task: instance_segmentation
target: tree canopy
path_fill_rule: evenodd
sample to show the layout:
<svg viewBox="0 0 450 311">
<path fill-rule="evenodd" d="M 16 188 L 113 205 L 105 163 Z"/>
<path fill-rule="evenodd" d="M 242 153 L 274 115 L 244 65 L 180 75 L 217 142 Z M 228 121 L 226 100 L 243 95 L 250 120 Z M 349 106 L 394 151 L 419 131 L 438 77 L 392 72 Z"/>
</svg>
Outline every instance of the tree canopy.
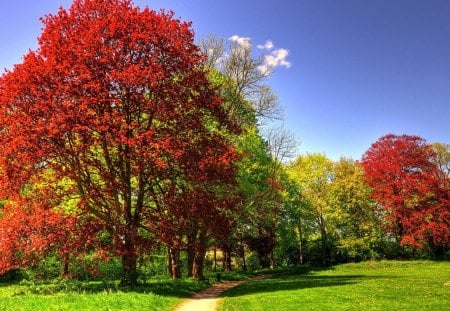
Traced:
<svg viewBox="0 0 450 311">
<path fill-rule="evenodd" d="M 361 162 L 365 170 L 367 183 L 374 189 L 373 195 L 380 205 L 388 211 L 388 216 L 392 223 L 393 233 L 397 235 L 403 244 L 408 244 L 415 247 L 422 247 L 428 244 L 432 246 L 447 246 L 450 242 L 450 223 L 449 192 L 448 183 L 443 184 L 441 180 L 445 179 L 445 174 L 434 162 L 436 154 L 431 146 L 427 144 L 425 140 L 416 136 L 390 134 L 379 138 L 364 155 Z"/>
<path fill-rule="evenodd" d="M 50 14 L 42 19 L 44 26 L 39 42 L 39 48 L 25 55 L 23 62 L 2 76 L 0 83 L 0 164 L 2 168 L 2 195 L 9 198 L 13 192 L 20 196 L 24 186 L 42 180 L 42 176 L 50 172 L 56 181 L 67 180 L 70 186 L 58 187 L 58 183 L 45 185 L 62 196 L 78 198 L 78 213 L 95 216 L 113 238 L 115 253 L 122 256 L 124 269 L 123 282 L 135 282 L 136 259 L 142 246 L 150 247 L 158 234 L 164 235 L 167 211 L 177 211 L 170 204 L 193 199 L 192 209 L 213 198 L 216 204 L 208 204 L 201 214 L 224 218 L 225 197 L 206 185 L 225 184 L 233 181 L 236 152 L 221 131 L 233 131 L 238 130 L 224 111 L 221 100 L 208 80 L 203 65 L 204 58 L 193 41 L 193 33 L 188 23 L 174 19 L 171 12 L 155 12 L 147 8 L 140 9 L 127 0 L 75 0 L 69 10 L 61 9 L 54 15 Z M 180 194 L 187 195 L 189 199 L 179 199 Z M 19 208 L 11 203 L 10 208 Z"/>
</svg>

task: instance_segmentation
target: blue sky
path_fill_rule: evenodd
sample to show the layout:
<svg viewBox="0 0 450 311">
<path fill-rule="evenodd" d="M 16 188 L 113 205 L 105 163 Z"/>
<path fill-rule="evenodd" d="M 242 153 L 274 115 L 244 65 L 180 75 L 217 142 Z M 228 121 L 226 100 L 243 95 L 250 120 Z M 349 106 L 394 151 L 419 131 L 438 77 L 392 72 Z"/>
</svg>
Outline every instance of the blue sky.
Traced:
<svg viewBox="0 0 450 311">
<path fill-rule="evenodd" d="M 154 9 L 165 8 L 174 10 L 176 16 L 193 22 L 193 28 L 199 39 L 213 33 L 226 39 L 235 35 L 250 38 L 254 46 L 271 40 L 276 49 L 282 48 L 289 51 L 286 59 L 292 66 L 278 68 L 268 82 L 279 96 L 281 105 L 285 108 L 285 127 L 295 134 L 300 142 L 299 152 L 323 152 L 335 160 L 342 155 L 357 159 L 381 136 L 388 133 L 420 135 L 429 142 L 450 143 L 450 0 L 379 0 L 373 1 L 351 0 L 287 0 L 271 1 L 231 0 L 225 1 L 187 0 L 168 0 L 164 1 L 136 0 L 135 4 L 142 6 L 148 5 Z M 27 50 L 36 48 L 36 40 L 41 30 L 40 17 L 47 13 L 54 13 L 60 5 L 68 7 L 72 1 L 64 0 L 16 0 L 0 2 L 0 68 L 11 68 L 13 64 L 21 61 L 21 57 Z"/>
</svg>

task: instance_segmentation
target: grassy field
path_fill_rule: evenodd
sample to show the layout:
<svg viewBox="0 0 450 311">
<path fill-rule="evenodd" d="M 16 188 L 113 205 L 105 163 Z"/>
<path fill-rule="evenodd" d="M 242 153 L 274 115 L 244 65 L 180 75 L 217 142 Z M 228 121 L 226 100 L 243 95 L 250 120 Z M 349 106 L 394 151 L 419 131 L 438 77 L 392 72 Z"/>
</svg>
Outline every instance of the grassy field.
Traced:
<svg viewBox="0 0 450 311">
<path fill-rule="evenodd" d="M 341 265 L 326 269 L 304 268 L 275 274 L 270 278 L 244 284 L 225 293 L 222 305 L 222 310 L 332 310 L 450 310 L 450 285 L 443 285 L 450 282 L 450 262 L 412 261 L 383 261 Z M 132 288 L 121 288 L 115 283 L 65 281 L 45 283 L 26 281 L 13 284 L 9 283 L 0 283 L 0 310 L 170 310 L 184 298 L 208 285 L 185 278 L 175 282 L 168 279 L 152 279 L 145 285 Z M 232 273 L 223 273 L 222 280 L 235 280 L 253 276 L 252 274 Z M 216 281 L 213 273 L 210 277 L 211 282 Z"/>
<path fill-rule="evenodd" d="M 194 292 L 206 287 L 205 284 L 191 280 L 185 279 L 176 282 L 166 279 L 161 280 L 154 280 L 145 285 L 132 288 L 120 288 L 114 283 L 106 284 L 98 282 L 91 282 L 84 284 L 74 284 L 70 281 L 63 284 L 55 284 L 55 282 L 48 284 L 31 284 L 27 282 L 23 282 L 16 284 L 0 284 L 0 310 L 31 310 L 35 311 L 44 310 L 171 310 L 181 299 L 189 296 Z"/>
<path fill-rule="evenodd" d="M 46 310 L 152 310 L 171 310 L 183 299 L 208 286 L 206 283 L 186 278 L 174 282 L 167 278 L 152 278 L 144 285 L 131 288 L 122 288 L 118 286 L 119 281 L 99 282 L 101 281 L 80 282 L 73 280 L 55 280 L 50 282 L 24 281 L 13 283 L 0 281 L 0 311 L 31 310 L 35 311 Z M 246 279 L 253 276 L 253 273 L 228 272 L 222 274 L 222 281 Z M 206 274 L 210 283 L 216 282 L 216 273 Z"/>
<path fill-rule="evenodd" d="M 450 310 L 450 262 L 412 261 L 382 261 L 380 262 L 368 262 L 341 265 L 326 269 L 302 269 L 283 274 L 276 274 L 270 278 L 244 284 L 224 293 L 221 310 L 320 310 Z"/>
</svg>

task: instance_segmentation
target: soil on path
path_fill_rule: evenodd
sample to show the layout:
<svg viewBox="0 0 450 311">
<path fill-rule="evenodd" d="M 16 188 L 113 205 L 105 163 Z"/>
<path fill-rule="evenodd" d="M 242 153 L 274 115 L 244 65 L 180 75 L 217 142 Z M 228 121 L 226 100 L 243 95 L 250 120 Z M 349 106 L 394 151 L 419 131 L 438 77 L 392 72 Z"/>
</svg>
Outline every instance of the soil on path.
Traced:
<svg viewBox="0 0 450 311">
<path fill-rule="evenodd" d="M 212 311 L 216 310 L 219 299 L 219 295 L 228 290 L 243 283 L 258 279 L 266 278 L 269 275 L 261 275 L 250 279 L 238 281 L 229 281 L 221 283 L 217 283 L 213 284 L 208 288 L 201 291 L 189 298 L 180 303 L 173 311 Z"/>
</svg>

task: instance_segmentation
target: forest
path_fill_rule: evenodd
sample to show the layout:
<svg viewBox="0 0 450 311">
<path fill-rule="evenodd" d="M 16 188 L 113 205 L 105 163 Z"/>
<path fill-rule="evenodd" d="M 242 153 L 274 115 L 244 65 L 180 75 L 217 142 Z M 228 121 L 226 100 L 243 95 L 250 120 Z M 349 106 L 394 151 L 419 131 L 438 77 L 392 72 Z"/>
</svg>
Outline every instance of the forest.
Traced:
<svg viewBox="0 0 450 311">
<path fill-rule="evenodd" d="M 119 278 L 122 285 L 136 285 L 149 275 L 168 274 L 174 281 L 185 276 L 202 281 L 206 271 L 251 270 L 301 265 L 326 266 L 342 263 L 384 259 L 425 259 L 448 258 L 450 246 L 450 143 L 428 141 L 415 135 L 387 133 L 372 144 L 360 159 L 342 158 L 335 162 L 322 153 L 298 154 L 296 136 L 281 126 L 283 111 L 275 93 L 269 84 L 272 68 L 264 66 L 264 56 L 245 43 L 211 36 L 196 43 L 190 23 L 176 19 L 171 11 L 155 11 L 137 7 L 127 0 L 74 0 L 71 7 L 45 16 L 38 49 L 24 54 L 23 61 L 0 77 L 0 263 L 0 279 L 20 274 L 31 274 L 38 278 Z"/>
</svg>

